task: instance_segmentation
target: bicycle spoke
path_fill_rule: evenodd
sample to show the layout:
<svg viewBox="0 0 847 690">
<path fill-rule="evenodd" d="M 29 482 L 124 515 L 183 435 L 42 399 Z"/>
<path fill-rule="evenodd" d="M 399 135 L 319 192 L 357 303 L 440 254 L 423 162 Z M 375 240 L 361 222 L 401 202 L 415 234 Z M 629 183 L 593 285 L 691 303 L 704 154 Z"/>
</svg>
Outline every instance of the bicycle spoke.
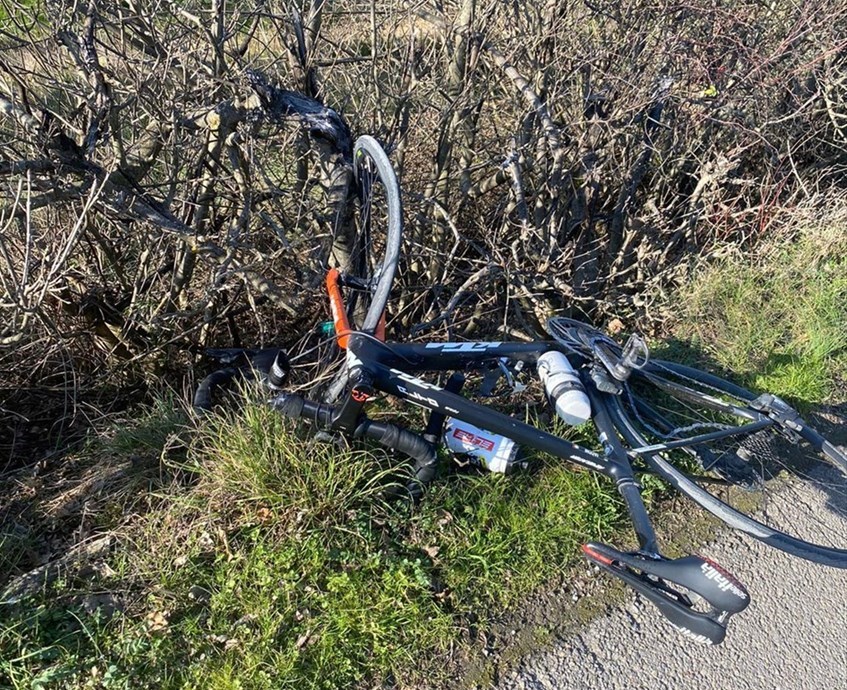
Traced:
<svg viewBox="0 0 847 690">
<path fill-rule="evenodd" d="M 699 486 L 742 513 L 755 513 L 757 519 L 776 530 L 818 545 L 839 549 L 847 547 L 847 483 L 843 474 L 824 460 L 807 444 L 794 444 L 780 434 L 777 424 L 751 434 L 739 433 L 681 449 L 675 448 L 665 452 L 665 456 L 678 467 L 702 478 L 696 480 Z M 718 389 L 666 371 L 666 378 L 642 377 L 631 384 L 622 399 L 626 413 L 647 440 L 658 444 L 689 439 L 713 429 L 733 430 L 749 422 L 744 417 L 696 403 L 689 396 L 674 395 L 672 385 L 663 389 L 655 384 L 664 382 L 704 388 L 703 394 L 727 403 L 727 409 L 746 407 L 746 402 Z M 844 521 L 843 530 L 835 529 L 823 516 L 823 510 L 834 513 Z M 782 508 L 787 504 L 793 506 L 793 518 Z M 803 520 L 796 520 L 797 510 L 802 510 Z M 778 494 L 782 497 L 778 502 L 773 499 Z"/>
</svg>

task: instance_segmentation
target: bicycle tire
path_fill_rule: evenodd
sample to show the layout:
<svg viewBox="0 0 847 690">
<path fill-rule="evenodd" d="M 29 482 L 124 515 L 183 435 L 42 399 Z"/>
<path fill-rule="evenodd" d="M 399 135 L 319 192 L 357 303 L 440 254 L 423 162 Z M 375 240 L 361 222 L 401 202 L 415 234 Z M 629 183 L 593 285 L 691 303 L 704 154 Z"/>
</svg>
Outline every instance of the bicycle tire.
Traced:
<svg viewBox="0 0 847 690">
<path fill-rule="evenodd" d="M 359 288 L 350 292 L 347 305 L 351 321 L 360 329 L 370 333 L 375 333 L 385 311 L 400 258 L 403 224 L 401 194 L 396 174 L 384 149 L 373 137 L 364 134 L 355 141 L 353 157 L 353 170 L 357 193 L 359 210 L 348 276 L 355 279 L 352 283 L 359 282 Z"/>
<path fill-rule="evenodd" d="M 847 568 L 847 455 L 803 421 L 794 421 L 796 430 L 756 408 L 759 396 L 738 385 L 689 366 L 663 361 L 651 361 L 648 367 L 633 374 L 633 379 L 661 391 L 662 401 L 641 402 L 634 382 L 613 404 L 615 421 L 621 434 L 633 448 L 661 445 L 662 441 L 690 439 L 706 430 L 696 426 L 718 426 L 724 419 L 728 436 L 720 440 L 704 442 L 686 450 L 702 465 L 691 472 L 690 463 L 679 459 L 679 451 L 642 454 L 648 469 L 729 526 L 792 555 L 832 567 Z M 790 446 L 783 434 L 794 431 L 811 445 L 816 457 L 803 454 L 801 445 Z M 835 531 L 817 513 L 822 507 L 829 509 L 843 522 L 843 529 Z M 771 503 L 773 492 L 796 492 L 793 513 L 780 508 L 790 497 Z M 756 419 L 765 427 L 747 435 L 738 430 Z M 818 506 L 805 511 L 800 520 L 794 518 L 798 505 L 811 500 Z M 683 420 L 690 424 L 676 429 L 656 428 L 676 424 Z M 703 460 L 717 463 L 707 468 Z"/>
<path fill-rule="evenodd" d="M 758 519 L 729 501 L 733 488 L 725 485 L 748 483 L 750 476 L 733 477 L 733 471 L 743 473 L 751 469 L 748 465 L 730 465 L 724 468 L 723 477 L 715 477 L 714 467 L 695 475 L 685 470 L 692 461 L 677 460 L 681 453 L 688 453 L 701 463 L 721 459 L 708 442 L 671 452 L 643 454 L 645 469 L 659 477 L 729 526 L 792 555 L 833 567 L 847 568 L 847 522 L 847 455 L 804 422 L 797 432 L 828 465 L 832 480 L 823 488 L 831 494 L 831 507 L 844 522 L 844 538 L 839 539 L 840 534 L 828 534 L 830 545 L 817 543 L 822 539 L 811 529 L 800 537 L 794 520 L 788 526 L 775 525 L 773 514 L 761 506 Z M 712 374 L 686 365 L 660 360 L 650 360 L 642 369 L 633 371 L 632 378 L 653 387 L 662 388 L 678 408 L 691 414 L 693 424 L 712 423 L 715 414 L 733 421 L 726 433 L 757 422 L 765 426 L 749 438 L 780 425 L 752 405 L 760 397 L 743 387 Z M 643 402 L 639 413 L 638 396 L 633 394 L 632 384 L 625 384 L 621 396 L 609 396 L 612 415 L 619 432 L 631 448 L 648 447 L 670 441 L 667 427 L 663 433 L 655 428 L 663 423 L 672 429 L 675 425 L 657 413 L 651 421 L 649 404 Z M 611 337 L 594 327 L 572 319 L 557 317 L 548 322 L 548 330 L 559 343 L 589 366 L 594 360 L 593 349 L 599 342 L 619 356 L 621 348 Z M 817 481 L 806 468 L 798 472 L 794 468 L 794 480 L 806 485 Z M 736 439 L 740 445 L 749 437 L 745 435 L 725 437 Z M 760 491 L 769 488 L 774 481 L 758 483 Z M 700 421 L 696 420 L 698 409 L 708 411 Z M 702 433 L 695 425 L 689 436 Z M 810 510 L 805 517 L 814 517 Z"/>
</svg>

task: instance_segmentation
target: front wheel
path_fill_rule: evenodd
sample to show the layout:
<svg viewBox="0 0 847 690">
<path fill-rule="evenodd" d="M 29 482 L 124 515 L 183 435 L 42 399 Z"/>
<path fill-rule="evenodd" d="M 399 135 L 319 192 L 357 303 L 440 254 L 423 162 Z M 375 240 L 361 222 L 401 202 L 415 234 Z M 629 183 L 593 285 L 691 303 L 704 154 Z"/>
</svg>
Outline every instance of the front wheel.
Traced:
<svg viewBox="0 0 847 690">
<path fill-rule="evenodd" d="M 342 265 L 336 266 L 342 271 L 345 291 L 345 306 L 351 327 L 382 337 L 385 320 L 385 311 L 400 260 L 403 226 L 401 194 L 396 174 L 384 149 L 373 137 L 365 135 L 355 141 L 353 157 L 353 170 L 356 193 L 356 208 L 354 232 L 335 257 Z M 336 358 L 330 381 L 320 394 L 324 402 L 335 403 L 348 383 L 348 372 L 343 362 L 338 366 Z"/>
<path fill-rule="evenodd" d="M 400 188 L 396 175 L 385 151 L 373 137 L 363 136 L 356 140 L 354 148 L 353 168 L 358 200 L 358 211 L 354 241 L 347 271 L 348 309 L 351 320 L 359 329 L 374 333 L 383 317 L 400 257 L 403 224 Z"/>
</svg>

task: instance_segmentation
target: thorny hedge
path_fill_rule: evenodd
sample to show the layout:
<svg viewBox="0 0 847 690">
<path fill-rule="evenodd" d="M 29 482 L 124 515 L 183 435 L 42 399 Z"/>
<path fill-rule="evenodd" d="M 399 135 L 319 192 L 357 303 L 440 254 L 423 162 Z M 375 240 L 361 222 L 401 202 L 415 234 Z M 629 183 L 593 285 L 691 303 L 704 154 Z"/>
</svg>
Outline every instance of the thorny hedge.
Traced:
<svg viewBox="0 0 847 690">
<path fill-rule="evenodd" d="M 180 369 L 206 345 L 285 343 L 323 316 L 320 283 L 327 264 L 342 263 L 351 225 L 351 143 L 359 133 L 374 134 L 389 148 L 403 183 L 408 246 L 417 260 L 403 266 L 393 326 L 401 337 L 423 322 L 457 338 L 497 327 L 509 337 L 532 337 L 552 310 L 577 310 L 597 317 L 643 313 L 647 295 L 678 277 L 687 257 L 758 239 L 796 202 L 843 183 L 847 134 L 847 7 L 833 0 L 757 3 L 704 0 L 647 3 L 466 0 L 451 2 L 263 2 L 128 0 L 54 2 L 5 0 L 0 7 L 0 277 L 3 291 L 0 349 L 4 381 L 16 389 L 3 404 L 13 447 L 25 423 L 16 418 L 33 390 L 54 391 L 63 404 L 43 407 L 40 423 L 58 432 L 98 390 L 139 384 Z"/>
</svg>

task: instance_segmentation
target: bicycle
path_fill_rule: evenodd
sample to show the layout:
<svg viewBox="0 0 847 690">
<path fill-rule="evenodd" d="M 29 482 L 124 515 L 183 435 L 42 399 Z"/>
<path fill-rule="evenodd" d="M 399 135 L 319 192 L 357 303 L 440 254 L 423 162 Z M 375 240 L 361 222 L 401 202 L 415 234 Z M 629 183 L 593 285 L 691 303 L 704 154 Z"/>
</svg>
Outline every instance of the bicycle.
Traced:
<svg viewBox="0 0 847 690">
<path fill-rule="evenodd" d="M 781 442 L 806 442 L 828 465 L 829 475 L 812 475 L 808 465 L 795 463 L 788 486 L 801 481 L 822 482 L 834 493 L 843 491 L 847 455 L 811 427 L 787 403 L 770 394 L 758 395 L 709 373 L 684 365 L 651 358 L 646 343 L 635 335 L 623 346 L 592 326 L 565 317 L 552 317 L 547 326 L 552 339 L 534 342 L 477 342 L 399 343 L 385 341 L 386 307 L 400 259 L 402 220 L 400 189 L 387 155 L 373 138 L 365 136 L 356 141 L 353 160 L 361 220 L 353 245 L 349 272 L 329 269 L 326 280 L 336 339 L 346 358 L 334 388 L 343 391 L 338 402 L 310 400 L 285 388 L 291 366 L 284 351 L 275 349 L 247 353 L 274 395 L 268 404 L 287 417 L 307 420 L 322 430 L 352 438 L 369 438 L 414 460 L 414 471 L 402 493 L 416 501 L 436 476 L 445 427 L 459 429 L 463 448 L 493 450 L 501 440 L 551 455 L 612 479 L 626 506 L 639 546 L 633 552 L 592 541 L 582 546 L 585 558 L 645 596 L 687 638 L 717 645 L 725 638 L 729 619 L 749 606 L 751 596 L 743 584 L 719 564 L 696 554 L 674 559 L 664 557 L 642 497 L 638 474 L 655 475 L 731 527 L 790 554 L 832 567 L 847 568 L 847 552 L 834 534 L 828 544 L 815 543 L 822 535 L 793 534 L 778 527 L 765 506 L 759 518 L 732 504 L 735 497 L 780 481 L 785 472 Z M 489 381 L 504 378 L 515 387 L 517 378 L 537 371 L 551 352 L 564 355 L 572 368 L 557 390 L 546 388 L 550 400 L 574 390 L 585 394 L 602 452 L 587 448 L 463 396 L 464 372 L 483 372 Z M 427 409 L 429 416 L 423 433 L 369 418 L 365 409 L 378 391 Z M 210 408 L 212 389 L 236 372 L 231 368 L 214 373 L 199 386 L 194 405 L 202 409 Z M 506 471 L 515 460 L 511 444 L 507 453 L 488 457 L 489 470 Z M 454 372 L 443 386 L 419 377 L 424 372 Z M 231 359 L 245 351 L 221 350 Z M 380 236 L 373 221 L 387 230 Z"/>
</svg>

